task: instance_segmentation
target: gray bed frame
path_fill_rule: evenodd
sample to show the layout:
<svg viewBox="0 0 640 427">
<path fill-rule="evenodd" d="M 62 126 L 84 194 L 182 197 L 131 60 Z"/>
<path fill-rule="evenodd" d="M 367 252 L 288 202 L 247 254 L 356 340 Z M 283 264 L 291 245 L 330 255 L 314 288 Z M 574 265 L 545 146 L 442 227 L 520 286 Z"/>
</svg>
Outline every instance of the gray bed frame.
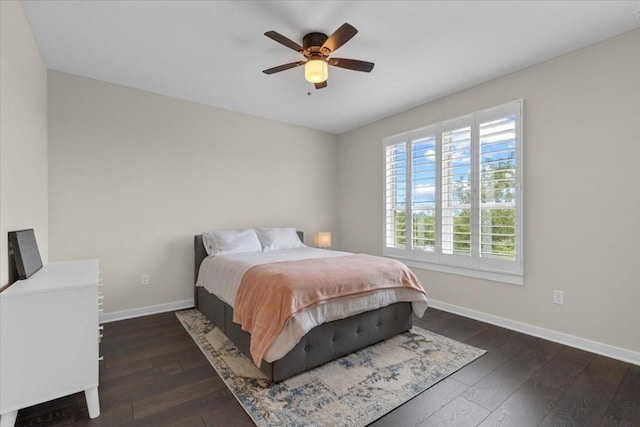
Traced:
<svg viewBox="0 0 640 427">
<path fill-rule="evenodd" d="M 406 331 L 412 327 L 412 303 L 402 302 L 371 311 L 319 325 L 308 332 L 293 349 L 282 358 L 270 363 L 263 360 L 259 369 L 271 380 L 276 382 L 308 370 L 345 355 Z M 239 324 L 233 322 L 233 308 L 202 287 L 196 287 L 194 296 L 196 308 L 201 312 L 233 342 L 244 353 L 250 358 L 250 334 L 242 330 Z M 195 276 L 196 282 L 201 263 L 207 255 L 200 235 L 194 235 L 195 263 Z M 303 240 L 303 232 L 297 232 L 301 240 Z"/>
</svg>

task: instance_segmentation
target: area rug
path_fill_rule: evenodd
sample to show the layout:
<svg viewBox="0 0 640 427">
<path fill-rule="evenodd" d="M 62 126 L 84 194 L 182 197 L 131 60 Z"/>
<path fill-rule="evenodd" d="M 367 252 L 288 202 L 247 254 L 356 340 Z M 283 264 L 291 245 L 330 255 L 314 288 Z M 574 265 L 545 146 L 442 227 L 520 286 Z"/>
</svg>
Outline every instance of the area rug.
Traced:
<svg viewBox="0 0 640 427">
<path fill-rule="evenodd" d="M 215 327 L 198 310 L 176 312 L 178 318 L 231 391 L 257 426 L 317 426 L 321 425 L 364 426 L 376 420 L 453 373 L 482 355 L 485 351 L 436 334 L 415 326 L 409 331 L 278 383 L 271 382 L 219 329 Z"/>
</svg>

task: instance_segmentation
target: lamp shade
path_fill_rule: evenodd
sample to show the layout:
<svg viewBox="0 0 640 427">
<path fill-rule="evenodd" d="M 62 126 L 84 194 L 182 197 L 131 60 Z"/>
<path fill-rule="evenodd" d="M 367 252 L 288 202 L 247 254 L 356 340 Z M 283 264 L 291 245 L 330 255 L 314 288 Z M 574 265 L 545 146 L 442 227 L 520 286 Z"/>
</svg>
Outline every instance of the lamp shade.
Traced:
<svg viewBox="0 0 640 427">
<path fill-rule="evenodd" d="M 314 244 L 316 247 L 323 248 L 331 247 L 331 232 L 317 232 L 314 236 Z"/>
<path fill-rule="evenodd" d="M 326 61 L 322 59 L 311 59 L 306 62 L 305 67 L 305 79 L 312 83 L 320 83 L 326 81 L 328 77 L 328 65 Z"/>
</svg>

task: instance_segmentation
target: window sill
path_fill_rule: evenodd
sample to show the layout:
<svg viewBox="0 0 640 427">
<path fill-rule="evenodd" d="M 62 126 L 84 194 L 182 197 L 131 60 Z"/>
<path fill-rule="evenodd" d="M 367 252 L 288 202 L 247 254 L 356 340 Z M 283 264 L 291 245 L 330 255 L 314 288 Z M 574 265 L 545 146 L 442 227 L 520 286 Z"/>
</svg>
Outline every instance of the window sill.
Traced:
<svg viewBox="0 0 640 427">
<path fill-rule="evenodd" d="M 482 279 L 520 286 L 524 285 L 524 276 L 518 274 L 493 271 L 479 270 L 447 265 L 432 263 L 404 258 L 399 257 L 387 256 L 390 258 L 396 259 L 404 263 L 409 267 L 446 273 Z"/>
</svg>

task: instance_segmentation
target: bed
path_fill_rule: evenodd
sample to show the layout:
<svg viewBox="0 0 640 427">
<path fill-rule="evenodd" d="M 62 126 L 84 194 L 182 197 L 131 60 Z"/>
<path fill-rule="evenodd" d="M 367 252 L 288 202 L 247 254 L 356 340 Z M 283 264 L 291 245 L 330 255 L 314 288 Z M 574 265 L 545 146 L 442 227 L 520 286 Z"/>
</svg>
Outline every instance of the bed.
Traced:
<svg viewBox="0 0 640 427">
<path fill-rule="evenodd" d="M 350 353 L 406 331 L 411 328 L 413 311 L 412 302 L 396 302 L 385 306 L 321 324 L 312 328 L 285 354 L 272 361 L 263 360 L 255 362 L 270 380 L 277 382 L 303 372 Z M 234 308 L 219 295 L 212 293 L 203 286 L 195 286 L 195 308 L 201 312 L 217 327 L 244 353 L 251 359 L 251 334 L 243 330 L 240 325 L 234 321 Z M 205 248 L 202 235 L 195 235 L 194 240 L 196 285 L 203 265 L 203 261 L 210 259 Z M 303 232 L 297 232 L 299 239 L 303 241 Z"/>
</svg>

